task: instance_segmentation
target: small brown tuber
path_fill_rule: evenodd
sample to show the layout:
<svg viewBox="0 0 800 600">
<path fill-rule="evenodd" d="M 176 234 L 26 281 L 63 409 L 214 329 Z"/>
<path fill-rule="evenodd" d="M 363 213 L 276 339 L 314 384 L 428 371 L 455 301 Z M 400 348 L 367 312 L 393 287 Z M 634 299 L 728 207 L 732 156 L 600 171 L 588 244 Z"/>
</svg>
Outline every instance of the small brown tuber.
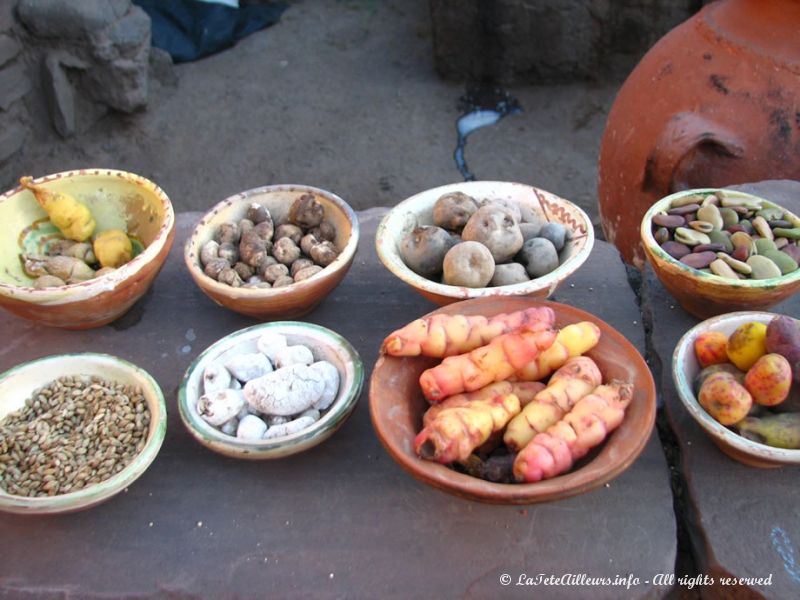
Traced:
<svg viewBox="0 0 800 600">
<path fill-rule="evenodd" d="M 265 220 L 255 225 L 253 229 L 265 242 L 271 242 L 273 238 L 274 232 L 274 225 L 271 216 Z"/>
<path fill-rule="evenodd" d="M 239 260 L 239 251 L 237 248 L 237 246 L 229 242 L 225 242 L 220 244 L 218 252 L 218 257 L 227 260 L 231 264 L 233 264 Z"/>
<path fill-rule="evenodd" d="M 248 279 L 253 276 L 255 271 L 254 267 L 246 263 L 240 261 L 235 264 L 233 268 L 243 281 Z"/>
<path fill-rule="evenodd" d="M 241 233 L 238 224 L 234 222 L 225 222 L 218 227 L 215 233 L 214 239 L 221 244 L 226 243 L 235 244 L 239 242 L 241 237 Z"/>
<path fill-rule="evenodd" d="M 210 240 L 201 246 L 200 256 L 200 260 L 203 267 L 213 260 L 219 258 L 219 243 L 214 240 Z"/>
<path fill-rule="evenodd" d="M 267 268 L 262 272 L 261 276 L 264 280 L 268 282 L 273 283 L 280 278 L 289 274 L 289 269 L 285 264 L 279 263 L 275 263 Z"/>
<path fill-rule="evenodd" d="M 317 273 L 323 270 L 323 267 L 316 265 L 312 265 L 299 270 L 294 275 L 294 281 L 297 282 L 302 281 L 311 277 Z"/>
<path fill-rule="evenodd" d="M 267 256 L 267 247 L 265 242 L 254 229 L 245 234 L 239 246 L 239 252 L 242 261 L 251 266 L 256 267 L 264 262 Z"/>
<path fill-rule="evenodd" d="M 291 239 L 298 246 L 303 235 L 303 230 L 295 224 L 285 223 L 277 227 L 274 233 L 274 242 L 282 238 L 287 237 Z"/>
<path fill-rule="evenodd" d="M 442 196 L 435 202 L 433 210 L 433 218 L 434 224 L 445 229 L 457 231 L 463 229 L 472 214 L 477 211 L 479 207 L 477 201 L 470 196 L 461 192 L 452 192 Z"/>
<path fill-rule="evenodd" d="M 23 261 L 23 267 L 25 271 L 30 277 L 35 278 L 44 275 L 52 275 L 64 281 L 69 284 L 85 281 L 95 277 L 95 271 L 84 262 L 77 258 L 64 256 L 45 256 L 27 255 L 23 254 L 21 257 Z"/>
<path fill-rule="evenodd" d="M 288 275 L 285 275 L 280 277 L 272 283 L 273 288 L 285 287 L 290 285 L 295 282 L 292 277 Z"/>
<path fill-rule="evenodd" d="M 318 226 L 310 229 L 309 232 L 321 241 L 335 241 L 336 235 L 336 229 L 329 221 L 324 221 Z"/>
<path fill-rule="evenodd" d="M 218 280 L 220 274 L 223 269 L 231 268 L 231 264 L 226 260 L 221 258 L 211 259 L 211 261 L 205 265 L 204 272 L 205 274 L 215 280 Z"/>
<path fill-rule="evenodd" d="M 246 217 L 256 225 L 266 220 L 270 217 L 269 213 L 265 207 L 257 203 L 254 202 L 249 205 L 246 215 Z"/>
<path fill-rule="evenodd" d="M 243 285 L 243 281 L 237 272 L 232 268 L 229 267 L 224 269 L 219 273 L 218 282 L 226 284 L 232 287 L 240 287 Z"/>
<path fill-rule="evenodd" d="M 332 263 L 338 256 L 338 252 L 332 242 L 326 240 L 318 243 L 311 248 L 310 254 L 312 259 L 319 265 L 325 267 Z"/>
<path fill-rule="evenodd" d="M 273 249 L 273 255 L 278 262 L 288 266 L 300 257 L 301 253 L 300 249 L 291 238 L 286 237 L 278 239 L 274 244 Z"/>
<path fill-rule="evenodd" d="M 293 278 L 297 272 L 304 269 L 308 267 L 315 266 L 313 260 L 306 258 L 300 258 L 291 263 L 290 271 Z"/>
<path fill-rule="evenodd" d="M 307 229 L 318 226 L 322 223 L 324 216 L 324 208 L 316 199 L 313 195 L 308 193 L 302 195 L 293 202 L 289 210 L 289 221 L 294 224 Z"/>
</svg>

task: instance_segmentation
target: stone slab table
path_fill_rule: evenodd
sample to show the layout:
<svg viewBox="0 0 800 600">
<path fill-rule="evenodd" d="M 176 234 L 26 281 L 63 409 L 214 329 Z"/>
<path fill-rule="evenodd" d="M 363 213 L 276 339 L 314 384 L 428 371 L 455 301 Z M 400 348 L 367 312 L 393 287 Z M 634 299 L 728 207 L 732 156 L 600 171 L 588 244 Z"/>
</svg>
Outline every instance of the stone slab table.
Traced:
<svg viewBox="0 0 800 600">
<path fill-rule="evenodd" d="M 366 386 L 352 417 L 330 440 L 302 454 L 275 461 L 240 461 L 218 455 L 197 444 L 180 423 L 175 392 L 190 361 L 218 338 L 255 322 L 217 306 L 196 288 L 183 265 L 182 246 L 199 213 L 180 214 L 175 244 L 164 268 L 147 295 L 113 325 L 89 331 L 62 331 L 32 324 L 5 313 L 0 316 L 0 371 L 44 355 L 74 351 L 101 351 L 118 355 L 148 370 L 165 392 L 169 414 L 166 439 L 156 461 L 129 489 L 101 505 L 79 513 L 49 518 L 0 514 L 0 598 L 229 598 L 572 598 L 651 598 L 666 596 L 676 560 L 676 529 L 668 468 L 655 432 L 638 460 L 610 484 L 572 499 L 528 506 L 496 506 L 467 501 L 436 490 L 411 478 L 384 452 L 371 427 Z M 341 285 L 306 319 L 336 330 L 350 340 L 362 356 L 368 376 L 376 360 L 380 341 L 389 331 L 435 308 L 381 266 L 374 250 L 374 232 L 385 208 L 358 212 L 363 237 L 353 267 Z M 636 302 L 615 248 L 599 242 L 588 262 L 558 294 L 556 299 L 587 309 L 619 329 L 644 353 L 644 335 Z M 521 576 L 540 577 L 572 575 L 640 581 L 634 586 L 549 586 L 545 589 L 514 585 Z M 500 584 L 504 573 L 511 577 L 511 585 Z"/>
<path fill-rule="evenodd" d="M 800 468 L 760 469 L 740 464 L 722 453 L 683 407 L 671 379 L 671 361 L 672 353 L 680 337 L 700 320 L 686 313 L 656 279 L 651 270 L 645 276 L 643 290 L 645 319 L 650 323 L 653 352 L 651 367 L 661 371 L 661 389 L 666 417 L 675 437 L 675 462 L 680 479 L 678 503 L 681 522 L 687 532 L 695 562 L 696 576 L 706 576 L 708 585 L 698 585 L 694 591 L 704 598 L 800 598 L 800 504 L 798 500 Z M 775 201 L 800 215 L 800 182 L 780 181 L 735 187 Z M 800 294 L 770 310 L 800 318 Z M 744 583 L 735 587 L 724 584 L 722 578 L 742 578 Z"/>
</svg>

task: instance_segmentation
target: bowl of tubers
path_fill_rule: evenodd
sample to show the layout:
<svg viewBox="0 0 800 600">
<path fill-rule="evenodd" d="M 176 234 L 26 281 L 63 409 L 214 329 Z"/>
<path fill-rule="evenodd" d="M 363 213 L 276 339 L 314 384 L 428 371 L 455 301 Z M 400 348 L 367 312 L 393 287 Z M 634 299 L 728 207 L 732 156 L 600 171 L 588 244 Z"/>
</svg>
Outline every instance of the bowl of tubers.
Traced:
<svg viewBox="0 0 800 600">
<path fill-rule="evenodd" d="M 167 419 L 164 397 L 156 381 L 144 370 L 124 360 L 110 355 L 93 353 L 75 353 L 49 356 L 16 366 L 0 376 L 0 510 L 19 514 L 52 514 L 77 511 L 101 503 L 131 485 L 156 458 L 165 436 Z"/>
<path fill-rule="evenodd" d="M 800 290 L 800 245 L 800 217 L 772 202 L 744 192 L 724 189 L 693 189 L 672 194 L 655 203 L 643 217 L 640 233 L 645 254 L 659 280 L 687 312 L 701 319 L 739 310 L 765 310 L 781 302 Z"/>
<path fill-rule="evenodd" d="M 649 439 L 655 422 L 656 406 L 655 386 L 649 368 L 634 346 L 616 330 L 595 316 L 573 307 L 540 299 L 503 297 L 474 299 L 447 305 L 391 333 L 385 338 L 370 381 L 369 400 L 373 427 L 387 451 L 409 474 L 436 488 L 467 498 L 491 503 L 526 504 L 569 497 L 594 489 L 616 477 L 638 457 Z"/>
<path fill-rule="evenodd" d="M 178 402 L 181 418 L 188 431 L 198 442 L 212 450 L 231 457 L 249 459 L 275 459 L 301 452 L 326 440 L 340 428 L 355 408 L 363 385 L 364 371 L 360 356 L 347 340 L 329 329 L 310 323 L 283 321 L 260 324 L 235 332 L 219 340 L 203 352 L 188 368 L 179 389 Z"/>
<path fill-rule="evenodd" d="M 672 363 L 672 377 L 681 401 L 688 412 L 718 447 L 730 457 L 747 465 L 767 468 L 800 464 L 800 322 L 788 316 L 761 311 L 740 311 L 717 316 L 701 322 L 685 333 L 675 348 Z"/>
<path fill-rule="evenodd" d="M 295 318 L 311 311 L 341 282 L 351 265 L 358 245 L 359 227 L 356 215 L 350 206 L 335 194 L 314 187 L 299 185 L 271 185 L 242 192 L 217 203 L 200 221 L 185 244 L 184 257 L 191 276 L 202 291 L 218 304 L 239 313 L 263 320 Z"/>
<path fill-rule="evenodd" d="M 129 172 L 105 169 L 82 169 L 49 175 L 37 179 L 22 177 L 20 186 L 0 195 L 0 218 L 5 234 L 0 237 L 0 306 L 18 316 L 47 325 L 71 329 L 82 329 L 102 326 L 121 316 L 146 292 L 165 261 L 174 237 L 174 213 L 169 198 L 155 183 Z"/>
<path fill-rule="evenodd" d="M 401 202 L 385 215 L 378 227 L 376 235 L 376 249 L 381 262 L 397 277 L 428 299 L 440 305 L 471 298 L 494 296 L 516 296 L 549 297 L 563 281 L 578 269 L 589 256 L 594 242 L 594 231 L 588 215 L 573 203 L 533 186 L 510 182 L 477 181 L 452 184 L 423 191 Z"/>
</svg>

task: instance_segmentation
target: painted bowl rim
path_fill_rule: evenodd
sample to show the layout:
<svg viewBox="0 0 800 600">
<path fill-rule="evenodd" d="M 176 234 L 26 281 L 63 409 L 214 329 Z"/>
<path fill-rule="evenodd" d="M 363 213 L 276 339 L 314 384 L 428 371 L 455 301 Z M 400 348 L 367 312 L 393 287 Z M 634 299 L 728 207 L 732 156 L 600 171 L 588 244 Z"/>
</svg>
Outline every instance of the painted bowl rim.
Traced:
<svg viewBox="0 0 800 600">
<path fill-rule="evenodd" d="M 364 382 L 364 366 L 359 354 L 348 340 L 338 333 L 320 325 L 298 321 L 274 321 L 259 324 L 235 331 L 217 340 L 194 359 L 185 372 L 178 390 L 178 408 L 184 426 L 197 441 L 211 450 L 230 456 L 236 455 L 240 458 L 259 459 L 279 458 L 304 451 L 322 442 L 335 433 L 349 417 L 357 405 Z M 253 339 L 270 330 L 300 337 L 314 335 L 324 340 L 329 347 L 341 349 L 337 353 L 346 355 L 352 365 L 352 382 L 347 390 L 338 394 L 342 397 L 333 404 L 321 418 L 308 428 L 294 434 L 257 443 L 242 441 L 221 432 L 205 422 L 193 411 L 189 409 L 189 381 L 195 372 L 211 359 L 234 346 L 240 341 Z"/>
<path fill-rule="evenodd" d="M 546 289 L 550 295 L 555 291 L 556 286 L 578 270 L 588 258 L 594 245 L 595 237 L 591 220 L 586 212 L 576 204 L 555 194 L 529 184 L 505 181 L 481 181 L 458 182 L 423 190 L 407 198 L 396 205 L 382 218 L 378 225 L 375 238 L 376 251 L 381 262 L 391 273 L 407 284 L 419 290 L 459 300 L 496 296 L 524 296 Z M 403 212 L 415 215 L 415 211 L 410 208 L 426 196 L 440 196 L 447 193 L 458 191 L 468 193 L 471 188 L 488 186 L 515 188 L 523 188 L 532 192 L 537 199 L 543 193 L 574 208 L 586 227 L 586 243 L 579 251 L 571 255 L 553 271 L 545 275 L 525 282 L 503 286 L 475 288 L 449 285 L 430 280 L 415 273 L 403 263 L 396 248 L 387 234 L 390 221 Z"/>
<path fill-rule="evenodd" d="M 791 273 L 772 278 L 755 280 L 751 279 L 732 280 L 710 273 L 705 273 L 675 259 L 662 249 L 660 245 L 656 242 L 652 232 L 652 218 L 675 200 L 688 195 L 721 192 L 727 195 L 759 200 L 765 203 L 770 207 L 780 208 L 790 214 L 796 221 L 800 222 L 800 218 L 784 207 L 776 203 L 756 195 L 740 191 L 721 188 L 697 188 L 674 193 L 667 196 L 655 202 L 644 215 L 640 227 L 640 235 L 648 257 L 654 256 L 657 260 L 650 260 L 655 267 L 669 267 L 674 271 L 688 277 L 692 277 L 710 285 L 725 288 L 740 288 L 750 290 L 771 290 L 789 284 L 800 281 L 800 268 Z M 659 261 L 664 264 L 659 265 Z"/>
<path fill-rule="evenodd" d="M 110 354 L 94 352 L 77 352 L 45 356 L 15 366 L 0 374 L 0 382 L 21 371 L 41 368 L 52 362 L 57 362 L 68 357 L 103 363 L 111 362 L 141 377 L 147 384 L 156 399 L 156 414 L 151 413 L 151 422 L 155 419 L 155 426 L 151 425 L 153 433 L 140 453 L 121 471 L 104 481 L 74 492 L 45 497 L 23 497 L 10 494 L 0 490 L 0 511 L 30 514 L 52 514 L 75 511 L 92 506 L 110 498 L 125 489 L 141 476 L 155 459 L 160 450 L 165 437 L 167 426 L 167 411 L 164 395 L 156 380 L 144 369 L 124 359 Z"/>
<path fill-rule="evenodd" d="M 98 168 L 83 168 L 51 174 L 34 179 L 34 183 L 45 183 L 59 179 L 86 176 L 106 176 L 112 178 L 120 178 L 151 190 L 160 201 L 164 210 L 164 220 L 156 237 L 143 251 L 128 262 L 111 273 L 83 282 L 40 289 L 17 286 L 0 281 L 0 295 L 37 304 L 65 304 L 91 298 L 101 293 L 114 289 L 137 274 L 157 257 L 169 239 L 175 227 L 175 215 L 173 206 L 167 194 L 153 181 L 135 173 L 116 169 Z M 22 186 L 18 185 L 0 195 L 0 203 L 23 191 Z"/>
<path fill-rule="evenodd" d="M 737 311 L 709 318 L 695 325 L 682 336 L 675 347 L 672 358 L 672 379 L 679 397 L 685 409 L 711 438 L 752 457 L 772 463 L 788 464 L 800 464 L 800 450 L 776 448 L 747 439 L 732 431 L 712 418 L 699 403 L 693 391 L 693 387 L 682 367 L 686 361 L 696 360 L 693 355 L 693 343 L 698 334 L 705 331 L 712 331 L 723 326 L 728 326 L 733 322 L 757 321 L 766 323 L 779 314 L 765 311 Z"/>
</svg>

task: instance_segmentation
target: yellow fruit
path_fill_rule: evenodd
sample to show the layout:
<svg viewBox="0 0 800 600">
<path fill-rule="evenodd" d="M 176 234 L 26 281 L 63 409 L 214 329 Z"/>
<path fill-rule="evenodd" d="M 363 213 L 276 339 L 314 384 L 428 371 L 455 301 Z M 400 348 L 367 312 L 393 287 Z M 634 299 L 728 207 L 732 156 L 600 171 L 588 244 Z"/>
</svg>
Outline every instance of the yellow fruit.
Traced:
<svg viewBox="0 0 800 600">
<path fill-rule="evenodd" d="M 93 245 L 93 249 L 96 256 L 102 267 L 111 267 L 116 268 L 128 262 L 132 256 L 132 244 L 125 232 L 117 229 L 102 231 L 96 238 Z"/>
<path fill-rule="evenodd" d="M 65 193 L 53 191 L 33 183 L 32 177 L 28 176 L 20 178 L 20 184 L 33 193 L 37 201 L 47 213 L 51 223 L 61 231 L 65 238 L 79 242 L 89 239 L 95 230 L 96 224 L 89 209 L 75 198 Z"/>
<path fill-rule="evenodd" d="M 731 335 L 728 340 L 727 347 L 727 355 L 731 362 L 739 369 L 746 372 L 759 358 L 767 353 L 766 345 L 767 325 L 763 323 L 755 322 L 748 322 L 738 327 Z"/>
</svg>

